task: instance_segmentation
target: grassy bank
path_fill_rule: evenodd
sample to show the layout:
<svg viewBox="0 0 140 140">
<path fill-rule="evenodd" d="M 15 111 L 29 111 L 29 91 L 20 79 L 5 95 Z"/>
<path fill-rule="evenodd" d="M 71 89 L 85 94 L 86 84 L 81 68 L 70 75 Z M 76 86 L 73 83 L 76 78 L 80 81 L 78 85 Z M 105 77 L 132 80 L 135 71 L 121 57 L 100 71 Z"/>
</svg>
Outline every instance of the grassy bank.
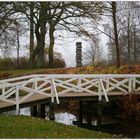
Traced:
<svg viewBox="0 0 140 140">
<path fill-rule="evenodd" d="M 117 137 L 114 135 L 104 133 L 93 131 L 88 130 L 80 128 L 73 126 L 68 126 L 58 123 L 51 121 L 46 120 L 27 116 L 18 116 L 0 115 L 0 138 L 113 138 Z"/>
<path fill-rule="evenodd" d="M 30 69 L 20 70 L 0 71 L 0 79 L 10 78 L 13 77 L 26 75 L 35 74 L 118 74 L 116 73 L 121 74 L 140 74 L 140 65 L 134 65 L 130 66 L 128 65 L 124 65 L 122 66 L 118 69 L 115 69 L 117 68 L 111 66 L 109 67 L 104 68 L 91 66 L 78 67 L 74 68 L 65 68 L 49 69 L 45 69 L 47 68 L 41 69 Z"/>
</svg>

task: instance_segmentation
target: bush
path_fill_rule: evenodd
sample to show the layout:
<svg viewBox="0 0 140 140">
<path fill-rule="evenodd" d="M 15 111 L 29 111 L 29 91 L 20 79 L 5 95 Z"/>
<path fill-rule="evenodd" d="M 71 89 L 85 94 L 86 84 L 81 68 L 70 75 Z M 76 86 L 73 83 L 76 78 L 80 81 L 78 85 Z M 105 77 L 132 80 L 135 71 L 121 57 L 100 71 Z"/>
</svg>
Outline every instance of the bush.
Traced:
<svg viewBox="0 0 140 140">
<path fill-rule="evenodd" d="M 63 59 L 55 58 L 54 61 L 54 68 L 64 68 L 66 65 L 64 60 Z"/>
<path fill-rule="evenodd" d="M 9 73 L 5 72 L 0 72 L 0 80 L 6 78 L 7 78 L 11 75 Z"/>
<path fill-rule="evenodd" d="M 11 58 L 0 58 L 0 70 L 12 70 L 17 68 L 17 58 L 9 59 Z M 19 69 L 27 69 L 28 67 L 28 59 L 25 57 L 20 57 L 19 60 L 20 66 L 19 64 Z"/>
<path fill-rule="evenodd" d="M 24 57 L 20 57 L 20 69 L 27 69 L 28 67 L 28 58 Z"/>
<path fill-rule="evenodd" d="M 15 66 L 13 62 L 10 58 L 0 58 L 0 70 L 11 70 L 15 69 Z"/>
<path fill-rule="evenodd" d="M 56 58 L 54 59 L 53 68 L 64 68 L 66 65 L 65 61 L 63 60 L 65 59 Z M 49 62 L 47 62 L 46 65 L 46 67 L 50 68 L 49 67 Z"/>
<path fill-rule="evenodd" d="M 24 57 L 20 57 L 19 60 L 19 68 L 17 69 L 27 69 L 28 67 L 28 58 Z M 15 68 L 17 68 L 17 58 L 13 58 L 13 63 L 14 61 Z"/>
</svg>

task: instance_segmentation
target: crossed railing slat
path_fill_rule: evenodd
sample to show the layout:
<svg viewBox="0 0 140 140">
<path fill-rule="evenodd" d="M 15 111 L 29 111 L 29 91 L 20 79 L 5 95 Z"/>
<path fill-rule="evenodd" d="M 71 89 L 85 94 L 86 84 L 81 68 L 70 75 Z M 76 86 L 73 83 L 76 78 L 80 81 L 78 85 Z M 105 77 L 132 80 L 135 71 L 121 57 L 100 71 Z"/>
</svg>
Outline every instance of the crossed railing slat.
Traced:
<svg viewBox="0 0 140 140">
<path fill-rule="evenodd" d="M 36 94 L 44 95 L 51 98 L 51 102 L 52 102 L 56 101 L 59 105 L 59 96 L 68 94 L 76 94 L 81 93 L 88 94 L 99 97 L 99 100 L 102 100 L 102 95 L 108 103 L 109 100 L 107 95 L 111 92 L 115 92 L 114 93 L 119 91 L 124 93 L 125 94 L 134 90 L 140 91 L 140 74 L 102 74 L 98 75 L 86 74 L 85 75 L 79 74 L 65 74 L 47 75 L 41 74 L 39 75 L 32 75 L 13 78 L 9 79 L 1 80 L 0 83 L 0 89 L 1 93 L 0 96 L 0 100 L 6 102 L 17 105 L 16 106 L 17 113 L 19 110 L 19 105 L 25 101 L 33 95 Z"/>
</svg>

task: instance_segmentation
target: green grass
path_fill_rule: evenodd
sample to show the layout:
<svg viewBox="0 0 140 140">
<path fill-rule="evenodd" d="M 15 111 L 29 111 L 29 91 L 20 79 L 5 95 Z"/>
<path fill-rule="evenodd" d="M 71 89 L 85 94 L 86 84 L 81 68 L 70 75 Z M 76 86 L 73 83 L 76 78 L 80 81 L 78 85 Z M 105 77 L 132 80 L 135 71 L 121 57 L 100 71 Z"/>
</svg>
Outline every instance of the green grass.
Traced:
<svg viewBox="0 0 140 140">
<path fill-rule="evenodd" d="M 97 132 L 92 130 L 92 131 L 73 126 L 69 126 L 51 121 L 50 121 L 43 119 L 26 116 L 24 116 L 0 115 L 0 138 L 116 138 L 116 135 L 113 135 L 105 133 Z"/>
<path fill-rule="evenodd" d="M 16 70 L 10 70 L 0 71 L 0 78 L 2 79 L 14 77 L 27 75 L 34 74 L 50 74 L 61 73 L 62 69 L 63 71 L 66 70 L 62 68 L 54 69 L 53 68 L 51 69 L 43 68 L 45 69 L 30 69 Z"/>
<path fill-rule="evenodd" d="M 13 70 L 7 71 L 9 70 L 5 71 L 1 71 L 9 74 L 13 77 L 16 77 L 17 76 L 31 74 L 40 73 L 44 73 L 47 71 L 45 70 L 49 71 L 48 70 L 48 69 L 22 69 L 24 70 Z M 49 69 L 50 70 L 51 70 L 53 69 Z"/>
</svg>

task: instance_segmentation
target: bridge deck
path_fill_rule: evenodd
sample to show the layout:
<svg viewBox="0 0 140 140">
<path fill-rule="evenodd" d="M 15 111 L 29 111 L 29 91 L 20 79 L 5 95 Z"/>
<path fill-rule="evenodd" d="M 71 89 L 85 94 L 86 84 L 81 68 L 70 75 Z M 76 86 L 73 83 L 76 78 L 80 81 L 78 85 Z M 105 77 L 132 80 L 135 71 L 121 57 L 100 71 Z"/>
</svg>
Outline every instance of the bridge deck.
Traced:
<svg viewBox="0 0 140 140">
<path fill-rule="evenodd" d="M 35 103 L 40 103 L 40 101 L 48 102 L 46 101 L 51 98 L 44 95 L 38 94 L 33 94 L 33 95 L 29 97 L 26 101 L 22 101 L 24 102 L 20 105 L 23 107 L 28 106 L 31 104 L 37 102 Z M 77 94 L 73 93 L 67 93 L 59 95 L 60 100 L 67 99 L 65 98 L 70 99 L 75 98 L 75 99 L 84 97 L 86 100 L 86 97 L 89 98 L 93 99 L 94 98 L 98 99 L 98 96 L 96 95 L 91 94 L 87 93 L 75 93 Z M 4 101 L 0 101 L 0 110 L 3 109 L 9 108 L 15 106 L 15 104 L 9 103 Z M 122 92 L 113 92 L 111 93 L 112 92 L 108 93 L 108 97 L 120 96 L 120 95 L 122 96 L 127 95 L 129 94 L 125 94 Z M 14 100 L 15 100 L 15 98 L 11 99 Z M 104 98 L 103 96 L 102 98 Z"/>
</svg>

